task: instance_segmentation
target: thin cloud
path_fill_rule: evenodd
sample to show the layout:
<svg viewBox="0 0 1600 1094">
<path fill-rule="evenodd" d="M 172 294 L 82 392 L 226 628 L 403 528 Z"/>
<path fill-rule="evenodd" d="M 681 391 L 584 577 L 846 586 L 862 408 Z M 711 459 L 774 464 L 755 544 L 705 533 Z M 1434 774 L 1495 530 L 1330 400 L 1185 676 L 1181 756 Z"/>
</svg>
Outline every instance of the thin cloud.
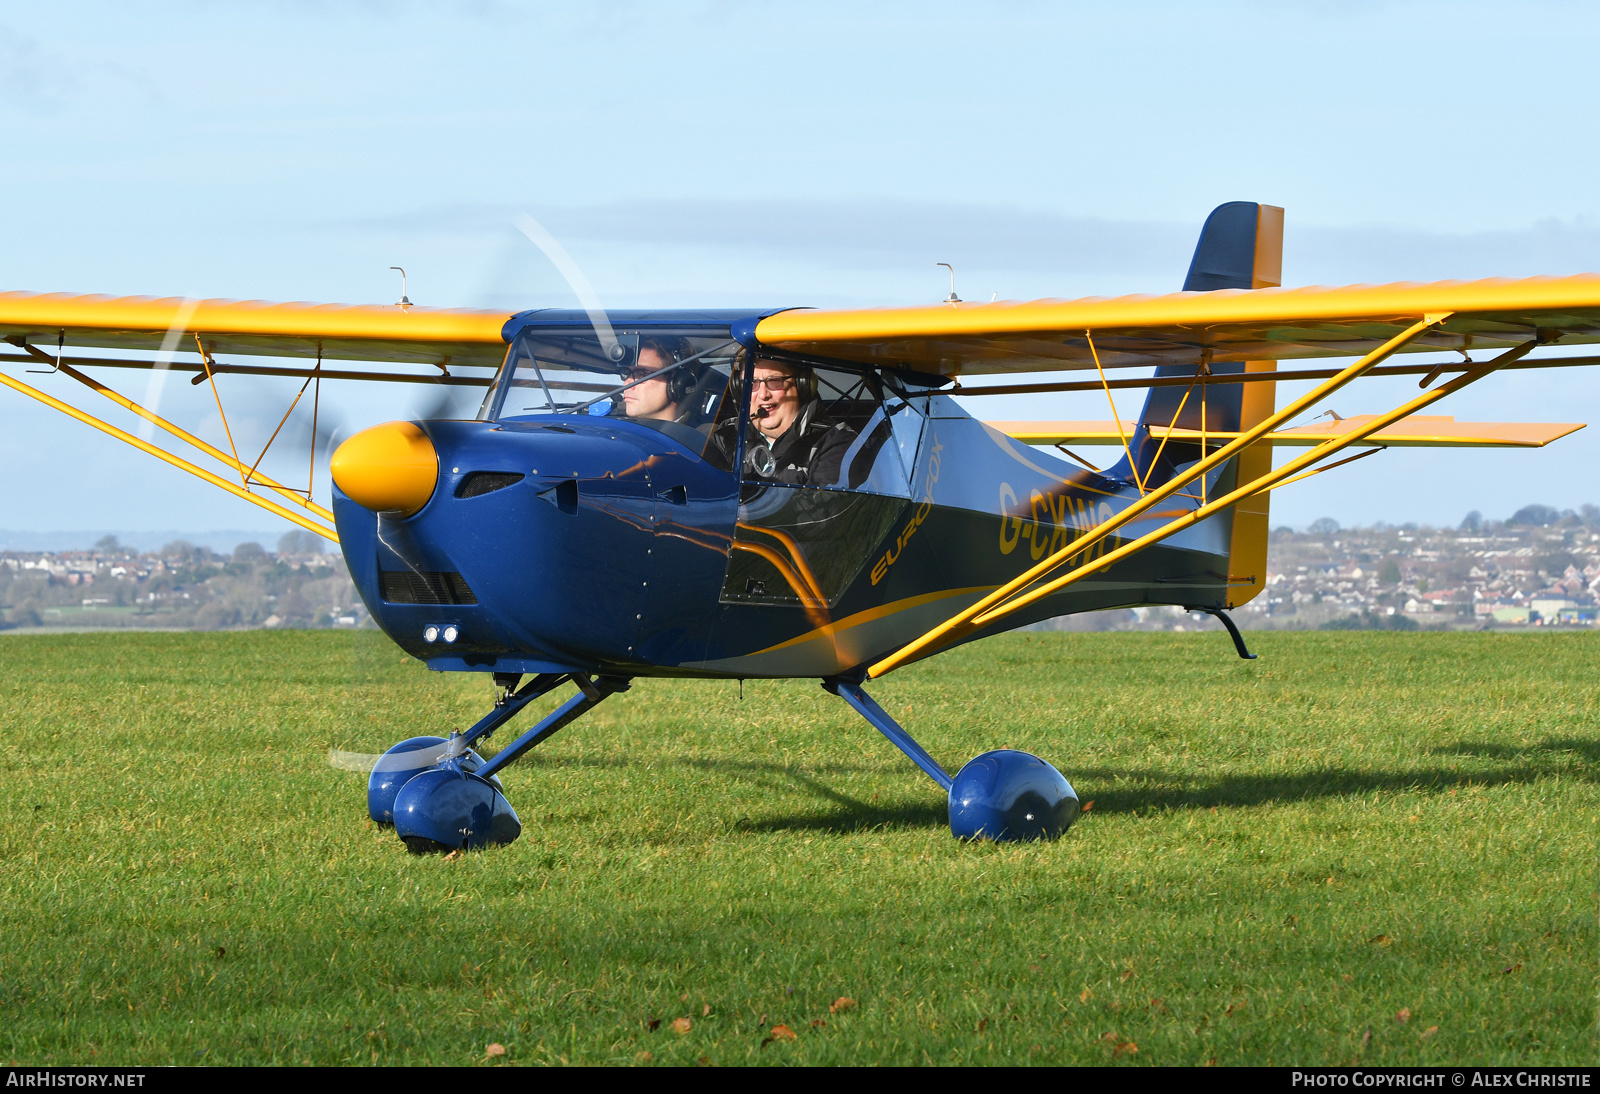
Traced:
<svg viewBox="0 0 1600 1094">
<path fill-rule="evenodd" d="M 1185 269 L 1198 235 L 1199 224 L 1074 217 L 1004 206 L 922 203 L 873 199 L 829 200 L 634 200 L 586 207 L 534 207 L 555 238 L 570 242 L 618 244 L 665 251 L 722 251 L 851 269 L 898 269 L 943 259 L 990 271 L 1045 272 L 1074 277 L 1140 277 L 1164 284 Z M 1516 277 L 1600 270 L 1600 228 L 1587 222 L 1542 221 L 1520 230 L 1450 234 L 1381 225 L 1296 227 L 1291 212 L 1285 239 L 1285 270 L 1289 284 Z M 453 206 L 344 223 L 344 228 L 469 235 L 509 233 L 516 209 L 490 206 Z"/>
</svg>

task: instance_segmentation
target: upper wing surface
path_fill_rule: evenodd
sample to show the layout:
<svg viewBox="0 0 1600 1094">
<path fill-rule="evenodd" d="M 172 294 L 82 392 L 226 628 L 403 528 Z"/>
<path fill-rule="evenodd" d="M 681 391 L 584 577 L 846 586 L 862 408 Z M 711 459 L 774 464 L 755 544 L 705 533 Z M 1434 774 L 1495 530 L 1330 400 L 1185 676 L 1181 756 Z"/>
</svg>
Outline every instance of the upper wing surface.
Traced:
<svg viewBox="0 0 1600 1094">
<path fill-rule="evenodd" d="M 175 331 L 181 338 L 173 348 L 192 351 L 197 333 L 208 352 L 425 364 L 499 366 L 506 351 L 501 331 L 511 314 L 503 311 L 390 306 L 139 297 L 50 293 L 0 292 L 0 338 L 15 341 L 25 338 L 41 349 L 52 350 L 60 338 L 70 345 L 156 351 Z"/>
<path fill-rule="evenodd" d="M 1047 371 L 1095 367 L 1095 352 L 1104 368 L 1167 365 L 1194 366 L 1208 349 L 1213 362 L 1360 355 L 1380 345 L 1427 314 L 1453 313 L 1447 323 L 1407 345 L 1406 352 L 1505 347 L 1524 342 L 1539 332 L 1565 343 L 1600 342 L 1600 274 L 1566 277 L 1193 292 L 1156 296 L 938 305 L 908 308 L 785 311 L 762 320 L 755 330 L 758 341 L 773 348 L 946 375 Z"/>
</svg>

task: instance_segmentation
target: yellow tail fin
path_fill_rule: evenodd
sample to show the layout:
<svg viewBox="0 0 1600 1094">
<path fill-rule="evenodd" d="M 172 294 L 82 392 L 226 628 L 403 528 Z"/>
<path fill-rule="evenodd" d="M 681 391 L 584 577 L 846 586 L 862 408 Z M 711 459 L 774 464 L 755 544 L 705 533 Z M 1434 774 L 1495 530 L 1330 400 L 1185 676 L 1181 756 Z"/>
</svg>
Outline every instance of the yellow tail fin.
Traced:
<svg viewBox="0 0 1600 1094">
<path fill-rule="evenodd" d="M 1226 607 L 1236 608 L 1252 600 L 1265 586 L 1268 543 L 1270 493 L 1262 493 L 1243 500 L 1234 507 L 1229 557 L 1229 588 Z M 1281 284 L 1283 209 L 1261 204 L 1258 214 L 1252 288 L 1274 287 Z M 1275 407 L 1275 381 L 1244 383 L 1240 430 L 1247 430 L 1270 416 Z M 1272 469 L 1272 447 L 1258 443 L 1238 456 L 1236 483 L 1242 486 L 1266 474 Z M 1247 362 L 1246 373 L 1272 372 L 1277 366 L 1273 360 Z"/>
</svg>

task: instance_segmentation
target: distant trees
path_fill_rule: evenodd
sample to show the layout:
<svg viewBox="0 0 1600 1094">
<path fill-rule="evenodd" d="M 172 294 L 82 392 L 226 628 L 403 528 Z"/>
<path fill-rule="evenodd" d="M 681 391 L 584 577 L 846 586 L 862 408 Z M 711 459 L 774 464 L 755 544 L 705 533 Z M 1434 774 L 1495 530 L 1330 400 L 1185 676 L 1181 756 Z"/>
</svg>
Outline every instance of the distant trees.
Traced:
<svg viewBox="0 0 1600 1094">
<path fill-rule="evenodd" d="M 1548 526 L 1556 523 L 1563 517 L 1560 511 L 1550 506 L 1538 504 L 1531 504 L 1518 509 L 1506 523 L 1531 527 Z"/>
<path fill-rule="evenodd" d="M 181 566 L 196 566 L 205 563 L 212 553 L 208 547 L 194 545 L 188 541 L 180 539 L 170 542 L 162 547 L 159 554 L 171 564 Z"/>
<path fill-rule="evenodd" d="M 1379 578 L 1381 583 L 1397 585 L 1402 579 L 1401 571 L 1394 559 L 1388 559 L 1380 571 Z"/>
<path fill-rule="evenodd" d="M 1476 509 L 1466 514 L 1460 525 L 1459 530 L 1472 533 L 1476 533 L 1482 530 L 1483 522 L 1482 513 Z"/>
<path fill-rule="evenodd" d="M 1325 622 L 1319 625 L 1318 629 L 1326 631 L 1363 630 L 1415 631 L 1420 629 L 1419 624 L 1414 620 L 1402 614 L 1387 615 L 1375 613 L 1368 607 L 1360 613 Z"/>
<path fill-rule="evenodd" d="M 1316 535 L 1331 535 L 1340 531 L 1340 524 L 1331 517 L 1322 517 L 1311 523 L 1308 529 L 1309 533 Z"/>
<path fill-rule="evenodd" d="M 277 553 L 281 556 L 303 556 L 323 553 L 324 540 L 315 533 L 303 530 L 293 530 L 280 537 L 277 546 Z"/>
</svg>

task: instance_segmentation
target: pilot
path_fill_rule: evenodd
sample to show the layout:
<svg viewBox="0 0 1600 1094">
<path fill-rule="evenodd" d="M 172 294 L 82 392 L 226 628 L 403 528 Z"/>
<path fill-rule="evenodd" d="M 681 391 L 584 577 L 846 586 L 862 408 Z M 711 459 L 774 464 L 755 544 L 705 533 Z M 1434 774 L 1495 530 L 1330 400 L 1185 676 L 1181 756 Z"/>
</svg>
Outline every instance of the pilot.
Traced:
<svg viewBox="0 0 1600 1094">
<path fill-rule="evenodd" d="M 746 473 L 753 477 L 776 482 L 827 487 L 835 485 L 840 477 L 843 460 L 856 434 L 846 424 L 822 420 L 814 372 L 790 363 L 763 359 L 755 362 L 750 407 L 751 433 L 746 440 Z"/>
<path fill-rule="evenodd" d="M 691 396 L 697 389 L 703 373 L 693 362 L 651 379 L 643 378 L 694 355 L 687 340 L 679 338 L 647 337 L 640 340 L 635 367 L 622 372 L 624 381 L 633 383 L 622 392 L 625 416 L 629 418 L 671 421 L 695 425 L 696 408 Z"/>
</svg>

